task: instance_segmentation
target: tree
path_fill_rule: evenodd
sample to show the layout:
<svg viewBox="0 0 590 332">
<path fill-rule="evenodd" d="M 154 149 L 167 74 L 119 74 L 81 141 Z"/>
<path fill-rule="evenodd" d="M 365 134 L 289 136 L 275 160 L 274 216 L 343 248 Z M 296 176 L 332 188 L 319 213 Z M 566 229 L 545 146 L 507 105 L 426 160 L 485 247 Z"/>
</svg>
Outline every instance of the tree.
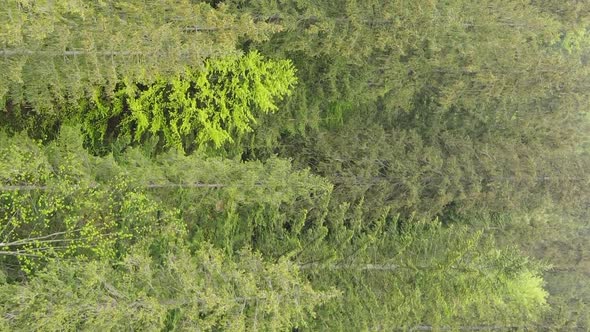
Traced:
<svg viewBox="0 0 590 332">
<path fill-rule="evenodd" d="M 83 130 L 91 147 L 97 149 L 105 145 L 104 141 L 107 137 L 112 140 L 118 136 L 138 142 L 147 140 L 150 136 L 161 139 L 163 145 L 187 152 L 197 149 L 218 149 L 227 144 L 241 139 L 256 123 L 256 115 L 273 112 L 279 109 L 274 102 L 289 94 L 296 81 L 294 68 L 288 60 L 279 61 L 267 60 L 256 52 L 251 52 L 246 55 L 206 61 L 203 69 L 197 70 L 189 70 L 171 80 L 161 79 L 150 85 L 141 84 L 130 82 L 120 85 L 111 99 L 105 94 L 104 89 L 98 89 L 90 103 L 81 101 L 79 119 L 83 124 Z"/>
<path fill-rule="evenodd" d="M 567 28 L 576 27 L 582 27 L 588 25 L 590 17 L 590 6 L 585 2 L 568 2 L 564 3 L 553 0 L 535 0 L 530 3 L 541 10 L 548 13 L 562 21 Z"/>
<path fill-rule="evenodd" d="M 42 328 L 46 330 L 124 330 L 128 329 L 149 331 L 198 329 L 205 330 L 221 329 L 231 331 L 262 330 L 281 330 L 306 326 L 306 321 L 313 316 L 315 307 L 333 297 L 336 292 L 317 292 L 297 273 L 297 267 L 285 260 L 275 263 L 265 262 L 261 256 L 245 250 L 232 259 L 220 251 L 206 245 L 195 253 L 179 248 L 162 254 L 162 262 L 154 261 L 151 254 L 142 246 L 136 247 L 114 267 L 106 262 L 55 261 L 26 283 L 17 285 L 2 283 L 0 287 L 0 304 L 3 327 L 18 331 Z"/>
<path fill-rule="evenodd" d="M 173 224 L 188 231 L 191 243 L 210 242 L 232 254 L 247 245 L 276 258 L 289 251 L 304 247 L 306 242 L 298 238 L 302 230 L 309 241 L 321 241 L 310 228 L 321 226 L 321 218 L 329 201 L 332 187 L 330 183 L 305 171 L 294 170 L 289 161 L 276 158 L 261 162 L 242 162 L 236 159 L 206 158 L 198 154 L 187 156 L 178 151 L 170 151 L 151 159 L 138 148 L 131 148 L 121 155 L 100 157 L 90 155 L 83 149 L 80 132 L 75 128 L 63 127 L 60 137 L 45 147 L 22 134 L 12 137 L 2 136 L 0 164 L 0 217 L 2 252 L 5 256 L 17 256 L 28 264 L 51 256 L 102 257 L 119 257 L 138 239 L 157 230 L 161 225 Z"/>
<path fill-rule="evenodd" d="M 488 235 L 464 226 L 443 227 L 440 223 L 409 220 L 402 223 L 386 223 L 382 231 L 373 243 L 349 258 L 325 264 L 321 262 L 301 267 L 307 272 L 312 283 L 318 289 L 329 286 L 338 288 L 346 295 L 321 307 L 313 326 L 314 329 L 344 330 L 371 330 L 375 329 L 392 330 L 403 330 L 421 326 L 429 326 L 434 329 L 455 329 L 462 326 L 497 326 L 499 321 L 504 326 L 534 326 L 546 308 L 546 297 L 539 263 L 532 262 L 513 249 L 498 247 Z"/>
<path fill-rule="evenodd" d="M 157 231 L 162 227 L 172 225 L 181 231 L 184 227 L 175 209 L 165 209 L 143 191 L 122 177 L 104 178 L 102 182 L 92 168 L 109 166 L 109 160 L 101 160 L 88 155 L 82 147 L 79 134 L 70 129 L 64 131 L 60 137 L 48 146 L 43 146 L 22 135 L 9 138 L 2 133 L 0 169 L 0 262 L 3 268 L 10 268 L 10 278 L 21 278 L 20 271 L 30 274 L 38 270 L 51 257 L 76 257 L 80 259 L 113 259 L 125 254 L 130 245 L 142 237 Z"/>
<path fill-rule="evenodd" d="M 13 106 L 29 105 L 38 112 L 58 112 L 64 110 L 59 107 L 69 99 L 88 97 L 96 87 L 103 87 L 108 95 L 112 94 L 118 81 L 127 80 L 148 85 L 159 79 L 173 77 L 183 73 L 187 67 L 201 67 L 205 59 L 214 59 L 239 53 L 236 47 L 238 41 L 250 39 L 262 40 L 278 30 L 278 26 L 260 22 L 256 23 L 247 15 L 228 13 L 224 5 L 214 8 L 204 2 L 180 1 L 165 1 L 149 5 L 142 1 L 129 1 L 123 2 L 112 0 L 89 4 L 71 0 L 25 2 L 15 0 L 9 0 L 1 7 L 0 16 L 2 22 L 0 69 L 4 76 L 0 88 L 0 104 L 7 107 L 10 112 Z"/>
<path fill-rule="evenodd" d="M 590 317 L 588 309 L 590 304 L 590 288 L 586 281 L 590 275 L 590 261 L 587 237 L 590 232 L 587 216 L 578 215 L 569 209 L 561 209 L 549 203 L 543 208 L 523 214 L 496 215 L 494 220 L 489 221 L 490 227 L 496 234 L 499 243 L 517 243 L 523 252 L 532 257 L 543 260 L 551 264 L 551 269 L 545 271 L 546 288 L 549 293 L 548 302 L 552 309 L 546 312 L 539 323 L 540 328 L 555 330 L 586 330 L 590 325 Z"/>
<path fill-rule="evenodd" d="M 585 196 L 583 169 L 588 167 L 586 158 L 572 152 L 581 141 L 587 141 L 587 76 L 587 57 L 577 44 L 584 45 L 583 39 L 566 43 L 562 34 L 578 35 L 559 20 L 535 6 L 517 1 L 472 3 L 458 0 L 443 3 L 411 4 L 393 1 L 373 1 L 362 6 L 352 1 L 330 2 L 300 2 L 232 1 L 233 10 L 246 10 L 261 18 L 279 17 L 287 29 L 259 45 L 263 53 L 291 56 L 299 72 L 299 84 L 291 99 L 283 103 L 284 112 L 274 117 L 262 117 L 263 131 L 257 132 L 246 155 L 250 158 L 265 158 L 274 154 L 293 159 L 297 167 L 309 167 L 335 184 L 335 198 L 342 201 L 365 199 L 372 206 L 391 206 L 392 210 L 408 214 L 414 211 L 432 216 L 449 212 L 488 209 L 518 210 L 541 205 L 548 196 L 565 205 Z M 330 47 L 313 47 L 317 41 Z M 581 180 L 580 186 L 569 180 Z"/>
</svg>

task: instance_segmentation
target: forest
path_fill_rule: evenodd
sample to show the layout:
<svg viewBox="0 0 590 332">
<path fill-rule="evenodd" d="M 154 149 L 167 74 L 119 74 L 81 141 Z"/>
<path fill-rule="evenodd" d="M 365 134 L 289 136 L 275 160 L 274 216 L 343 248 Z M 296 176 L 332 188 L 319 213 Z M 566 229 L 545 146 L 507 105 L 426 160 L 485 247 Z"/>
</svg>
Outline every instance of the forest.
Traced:
<svg viewBox="0 0 590 332">
<path fill-rule="evenodd" d="M 589 331 L 590 321 L 590 1 L 565 0 L 0 0 L 0 331 Z"/>
</svg>

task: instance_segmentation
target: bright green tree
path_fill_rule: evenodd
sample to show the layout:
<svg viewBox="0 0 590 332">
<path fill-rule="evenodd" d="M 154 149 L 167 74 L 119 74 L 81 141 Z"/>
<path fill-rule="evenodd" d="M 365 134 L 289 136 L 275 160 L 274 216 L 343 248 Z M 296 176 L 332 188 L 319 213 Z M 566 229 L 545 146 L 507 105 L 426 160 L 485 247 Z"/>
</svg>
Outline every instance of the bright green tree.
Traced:
<svg viewBox="0 0 590 332">
<path fill-rule="evenodd" d="M 228 13 L 224 5 L 214 8 L 205 2 L 183 1 L 161 1 L 155 4 L 142 1 L 122 1 L 112 0 L 89 3 L 77 0 L 37 1 L 8 0 L 4 2 L 0 11 L 0 43 L 1 47 L 0 68 L 3 76 L 0 85 L 0 104 L 15 112 L 12 108 L 31 107 L 34 112 L 59 112 L 71 97 L 78 98 L 90 96 L 95 87 L 104 87 L 109 95 L 114 91 L 117 83 L 124 79 L 148 84 L 162 78 L 173 77 L 185 72 L 186 67 L 201 67 L 204 61 L 237 54 L 236 44 L 240 41 L 251 39 L 261 41 L 280 29 L 275 25 L 260 22 L 256 23 L 247 15 Z"/>
<path fill-rule="evenodd" d="M 98 89 L 91 102 L 87 103 L 83 100 L 79 117 L 91 146 L 98 146 L 111 136 L 127 138 L 136 142 L 144 141 L 150 137 L 163 140 L 162 145 L 188 152 L 196 148 L 202 150 L 209 148 L 218 149 L 227 144 L 240 139 L 247 133 L 252 131 L 258 114 L 272 113 L 278 109 L 276 102 L 289 94 L 296 81 L 294 68 L 289 60 L 275 61 L 266 59 L 256 52 L 251 52 L 245 55 L 205 61 L 204 68 L 187 71 L 170 80 L 160 79 L 150 85 L 128 82 L 119 86 L 113 97 L 109 97 L 102 89 Z"/>
</svg>

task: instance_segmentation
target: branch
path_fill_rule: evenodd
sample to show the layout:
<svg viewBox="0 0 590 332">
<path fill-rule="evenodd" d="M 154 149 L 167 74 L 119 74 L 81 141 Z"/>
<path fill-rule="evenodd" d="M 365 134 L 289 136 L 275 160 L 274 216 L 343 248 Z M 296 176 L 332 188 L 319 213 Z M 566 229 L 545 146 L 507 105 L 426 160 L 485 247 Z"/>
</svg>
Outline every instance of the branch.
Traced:
<svg viewBox="0 0 590 332">
<path fill-rule="evenodd" d="M 82 229 L 73 229 L 75 230 L 52 233 L 48 235 L 31 238 L 24 239 L 11 242 L 4 243 L 0 243 L 0 246 L 9 246 L 25 244 L 36 240 L 46 239 L 52 237 L 65 234 L 72 232 L 80 231 Z"/>
<path fill-rule="evenodd" d="M 216 183 L 202 183 L 197 182 L 193 183 L 182 183 L 178 184 L 176 183 L 154 184 L 153 183 L 140 185 L 137 187 L 150 188 L 223 188 L 228 186 L 228 185 Z M 0 191 L 17 191 L 22 190 L 26 191 L 35 190 L 39 190 L 43 191 L 51 189 L 51 187 L 46 185 L 8 185 L 4 186 L 0 186 Z M 97 188 L 100 186 L 97 184 L 92 184 L 85 187 L 86 188 Z M 255 184 L 255 186 L 262 186 L 262 184 Z M 246 186 L 244 185 L 237 185 L 240 186 Z"/>
</svg>

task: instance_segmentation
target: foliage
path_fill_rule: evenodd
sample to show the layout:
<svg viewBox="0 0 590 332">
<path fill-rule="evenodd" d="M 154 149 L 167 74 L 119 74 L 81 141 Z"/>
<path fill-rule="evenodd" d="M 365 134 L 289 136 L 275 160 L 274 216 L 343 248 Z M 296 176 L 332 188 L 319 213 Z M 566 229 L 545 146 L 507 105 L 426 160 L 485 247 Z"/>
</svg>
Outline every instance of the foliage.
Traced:
<svg viewBox="0 0 590 332">
<path fill-rule="evenodd" d="M 248 144 L 248 158 L 266 158 L 274 154 L 293 159 L 297 167 L 309 167 L 335 184 L 335 197 L 341 201 L 357 201 L 363 198 L 372 206 L 390 206 L 393 211 L 409 214 L 415 211 L 428 217 L 485 210 L 517 211 L 539 207 L 550 197 L 559 205 L 584 210 L 583 198 L 588 196 L 585 171 L 589 166 L 587 157 L 572 153 L 582 141 L 587 141 L 588 125 L 586 108 L 590 100 L 583 87 L 587 85 L 587 52 L 582 50 L 583 37 L 577 37 L 584 28 L 570 28 L 561 20 L 536 6 L 513 1 L 503 3 L 458 1 L 409 4 L 397 1 L 373 1 L 361 4 L 351 1 L 319 1 L 277 2 L 264 1 L 230 1 L 231 9 L 282 22 L 286 28 L 266 42 L 255 45 L 266 54 L 291 57 L 298 68 L 299 84 L 292 97 L 283 104 L 284 112 L 274 117 L 262 117 L 262 128 Z"/>
<path fill-rule="evenodd" d="M 130 149 L 118 156 L 94 157 L 82 148 L 80 133 L 75 128 L 63 127 L 59 138 L 45 147 L 21 135 L 10 138 L 4 136 L 4 157 L 0 174 L 2 178 L 2 215 L 3 243 L 26 242 L 34 246 L 18 253 L 53 256 L 53 252 L 41 252 L 49 240 L 62 250 L 60 255 L 70 255 L 111 258 L 122 254 L 135 240 L 153 232 L 163 223 L 185 223 L 192 242 L 199 248 L 201 240 L 211 242 L 231 254 L 246 245 L 276 257 L 291 250 L 304 248 L 306 241 L 321 241 L 309 226 L 320 227 L 330 199 L 331 184 L 307 171 L 293 171 L 289 161 L 273 158 L 264 163 L 203 157 L 196 154 L 187 156 L 177 151 L 170 151 L 153 159 L 148 158 L 138 149 Z M 7 254 L 14 255 L 18 247 L 12 246 Z M 43 241 L 28 240 L 43 236 Z M 30 262 L 29 257 L 21 255 L 21 259 Z"/>
<path fill-rule="evenodd" d="M 48 146 L 44 147 L 20 135 L 9 139 L 2 133 L 3 144 L 0 148 L 2 157 L 0 168 L 0 228 L 2 239 L 2 259 L 6 264 L 17 259 L 24 272 L 31 273 L 50 257 L 67 257 L 113 259 L 125 253 L 127 248 L 138 239 L 155 231 L 163 224 L 179 224 L 176 211 L 172 209 L 164 211 L 157 203 L 123 177 L 114 177 L 98 184 L 93 177 L 92 166 L 100 164 L 81 147 L 81 141 L 75 131 L 69 130 Z"/>
<path fill-rule="evenodd" d="M 258 52 L 251 52 L 246 55 L 206 61 L 202 69 L 188 71 L 170 80 L 160 79 L 150 85 L 146 85 L 129 82 L 119 86 L 111 99 L 100 91 L 95 92 L 91 103 L 82 103 L 80 119 L 91 147 L 98 148 L 104 145 L 105 136 L 123 136 L 137 142 L 145 141 L 151 136 L 162 139 L 165 146 L 188 152 L 195 149 L 204 150 L 208 148 L 218 149 L 251 131 L 256 122 L 256 115 L 273 112 L 278 109 L 274 102 L 288 95 L 295 82 L 295 70 L 288 60 L 279 61 L 265 60 Z"/>
<path fill-rule="evenodd" d="M 20 285 L 0 284 L 0 304 L 4 326 L 14 331 L 41 329 L 49 331 L 141 330 L 148 331 L 199 329 L 236 331 L 257 330 L 283 330 L 299 326 L 305 326 L 306 320 L 312 317 L 314 307 L 335 295 L 334 292 L 315 292 L 308 283 L 300 278 L 294 265 L 285 260 L 275 263 L 265 262 L 260 256 L 245 250 L 234 261 L 209 246 L 192 253 L 181 248 L 164 254 L 162 264 L 154 262 L 142 246 L 135 248 L 114 267 L 105 262 L 83 262 L 55 261 L 26 284 Z"/>
<path fill-rule="evenodd" d="M 372 243 L 349 258 L 326 264 L 322 263 L 310 265 L 306 268 L 314 285 L 320 289 L 328 285 L 337 287 L 349 295 L 328 303 L 320 309 L 314 328 L 336 330 L 408 329 L 423 325 L 439 328 L 467 326 L 490 326 L 500 322 L 505 326 L 511 326 L 538 321 L 546 306 L 546 292 L 539 274 L 543 268 L 512 249 L 498 250 L 492 238 L 465 226 L 444 227 L 439 223 L 426 223 L 415 220 L 408 223 L 387 223 Z"/>
<path fill-rule="evenodd" d="M 525 214 L 518 214 L 504 215 L 499 222 L 493 222 L 500 227 L 495 227 L 499 239 L 503 242 L 517 243 L 523 252 L 531 256 L 545 261 L 551 264 L 551 268 L 544 273 L 546 288 L 549 293 L 548 302 L 552 308 L 543 317 L 540 326 L 548 326 L 556 330 L 586 330 L 590 324 L 590 317 L 587 310 L 589 303 L 590 289 L 586 281 L 590 275 L 590 262 L 587 255 L 587 237 L 590 232 L 587 216 L 573 214 L 569 211 L 561 211 L 548 203 L 544 208 Z"/>
<path fill-rule="evenodd" d="M 148 4 L 142 1 L 122 1 L 109 0 L 89 4 L 74 0 L 44 1 L 29 1 L 7 0 L 0 10 L 0 44 L 3 50 L 0 59 L 0 71 L 4 75 L 0 85 L 0 106 L 8 101 L 14 105 L 29 104 L 41 112 L 62 112 L 61 102 L 90 96 L 94 88 L 103 87 L 108 96 L 113 93 L 118 82 L 125 80 L 149 85 L 159 78 L 173 77 L 182 74 L 187 66 L 201 67 L 205 59 L 214 59 L 240 53 L 236 48 L 238 41 L 251 39 L 261 41 L 280 29 L 275 25 L 254 21 L 248 15 L 228 13 L 225 6 L 212 7 L 204 2 L 182 1 L 161 1 L 156 4 Z"/>
<path fill-rule="evenodd" d="M 0 277 L 1 330 L 31 330 L 38 321 L 49 329 L 266 330 L 587 330 L 589 326 L 588 251 L 588 208 L 590 201 L 589 41 L 590 5 L 581 1 L 531 0 L 475 1 L 329 0 L 165 0 L 152 5 L 140 0 L 84 3 L 76 0 L 36 1 L 7 0 L 0 13 L 0 124 L 5 132 L 0 135 Z"/>
</svg>

